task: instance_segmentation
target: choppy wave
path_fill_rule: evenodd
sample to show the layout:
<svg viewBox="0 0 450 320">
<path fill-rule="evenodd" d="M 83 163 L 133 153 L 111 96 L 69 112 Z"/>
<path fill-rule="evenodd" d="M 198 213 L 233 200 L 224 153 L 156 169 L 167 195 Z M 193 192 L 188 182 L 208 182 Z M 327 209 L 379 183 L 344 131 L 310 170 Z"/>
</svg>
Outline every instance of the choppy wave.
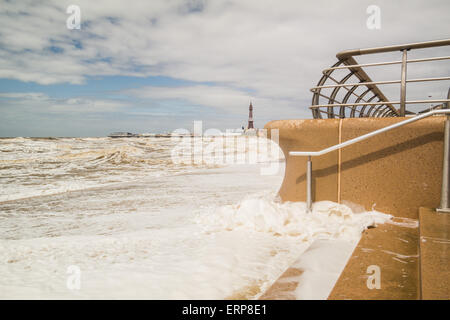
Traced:
<svg viewBox="0 0 450 320">
<path fill-rule="evenodd" d="M 22 138 L 0 141 L 0 200 L 33 195 L 54 195 L 1 203 L 0 218 L 0 298 L 38 298 L 79 299 L 106 298 L 191 299 L 257 298 L 304 252 L 314 239 L 357 239 L 364 228 L 387 220 L 390 216 L 375 212 L 354 213 L 350 207 L 329 202 L 316 203 L 312 214 L 305 212 L 305 203 L 280 203 L 274 197 L 283 178 L 282 170 L 275 175 L 263 176 L 259 166 L 228 166 L 212 169 L 216 164 L 173 163 L 170 158 L 176 142 L 166 139 L 78 139 L 36 140 Z M 67 289 L 67 271 L 70 266 L 79 267 L 82 274 L 82 290 L 74 291 Z M 258 161 L 280 160 L 263 151 Z M 238 154 L 233 145 L 226 145 L 224 155 Z M 84 190 L 80 192 L 63 193 L 72 190 Z M 246 154 L 254 145 L 242 151 Z"/>
<path fill-rule="evenodd" d="M 260 176 L 258 166 L 229 166 L 222 168 L 197 170 L 188 174 L 162 176 L 156 179 L 147 177 L 131 182 L 76 192 L 9 202 L 0 204 L 0 298 L 82 298 L 219 299 L 234 296 L 256 280 L 260 282 L 255 290 L 245 293 L 244 298 L 251 298 L 263 290 L 262 286 L 274 280 L 307 246 L 286 237 L 275 237 L 267 233 L 230 232 L 202 233 L 202 226 L 194 222 L 196 210 L 211 206 L 218 208 L 237 202 L 243 195 L 270 189 L 274 194 L 282 181 L 282 174 L 275 176 Z M 67 288 L 67 268 L 73 265 L 79 267 L 82 273 L 81 291 L 72 291 Z"/>
<path fill-rule="evenodd" d="M 185 143 L 181 143 L 179 139 L 161 138 L 128 138 L 124 139 L 94 138 L 23 138 L 0 139 L 0 182 L 3 187 L 0 191 L 0 202 L 30 197 L 46 195 L 130 181 L 146 177 L 184 173 L 200 168 L 211 168 L 226 165 L 227 161 L 222 161 L 219 156 L 229 159 L 230 155 L 243 159 L 258 142 L 255 138 L 248 138 L 249 143 L 241 149 L 230 139 L 219 140 L 224 143 L 220 153 L 216 152 L 212 154 L 200 154 L 201 161 L 197 161 L 199 156 L 198 152 L 205 152 L 211 143 L 210 139 L 202 143 L 201 148 L 185 150 Z M 275 158 L 263 148 L 257 152 L 259 161 L 271 161 Z M 175 162 L 173 155 L 177 147 L 183 152 Z"/>
</svg>

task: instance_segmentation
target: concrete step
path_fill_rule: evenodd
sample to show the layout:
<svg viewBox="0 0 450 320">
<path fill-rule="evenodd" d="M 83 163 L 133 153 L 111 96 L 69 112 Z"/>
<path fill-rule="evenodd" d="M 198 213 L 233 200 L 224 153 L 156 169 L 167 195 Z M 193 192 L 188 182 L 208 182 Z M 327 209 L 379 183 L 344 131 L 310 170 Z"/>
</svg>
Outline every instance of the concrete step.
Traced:
<svg viewBox="0 0 450 320">
<path fill-rule="evenodd" d="M 420 250 L 420 264 L 421 286 L 421 299 L 450 299 L 450 213 L 440 213 L 428 208 L 419 208 Z"/>
<path fill-rule="evenodd" d="M 400 218 L 394 218 L 393 223 L 387 223 L 364 231 L 362 237 L 340 277 L 328 298 L 332 300 L 354 299 L 359 300 L 382 300 L 391 299 L 404 300 L 419 299 L 420 295 L 419 266 L 419 231 L 417 220 Z M 375 277 L 379 277 L 379 286 L 373 286 L 376 284 Z M 373 270 L 377 270 L 377 276 Z"/>
<path fill-rule="evenodd" d="M 330 287 L 328 299 L 337 300 L 355 299 L 354 300 L 420 299 L 419 262 L 419 233 L 418 220 L 403 218 L 395 218 L 392 222 L 365 230 L 361 239 L 353 251 L 348 252 L 349 258 L 346 265 L 339 266 L 339 271 L 334 270 L 336 279 L 334 287 Z M 265 293 L 260 299 L 296 299 L 300 298 L 315 299 L 325 299 L 326 295 L 321 297 L 308 294 L 302 296 L 299 292 L 306 291 L 299 288 L 309 285 L 303 278 L 306 272 L 312 272 L 314 277 L 314 270 L 306 270 L 304 260 L 309 251 L 313 251 L 318 249 L 312 245 Z M 373 275 L 374 267 L 379 269 L 379 287 L 368 286 L 368 281 Z M 317 268 L 316 278 L 320 278 L 321 268 Z M 327 262 L 317 261 L 317 264 L 322 265 Z M 333 247 L 333 240 L 328 247 Z"/>
<path fill-rule="evenodd" d="M 385 300 L 400 299 L 450 299 L 450 213 L 439 213 L 432 209 L 426 208 L 419 208 L 419 220 L 397 217 L 391 222 L 364 231 L 361 239 L 352 254 L 329 296 L 328 299 L 353 299 L 370 300 L 381 299 Z M 296 292 L 301 284 L 304 268 L 301 264 L 301 256 L 260 299 L 296 299 Z M 379 274 L 380 278 L 379 287 L 370 287 L 368 279 L 373 278 L 374 266 L 379 268 Z"/>
<path fill-rule="evenodd" d="M 260 298 L 260 300 L 325 300 L 334 286 L 352 253 L 357 244 L 342 240 L 322 240 L 315 240 L 309 247 L 272 285 Z"/>
</svg>

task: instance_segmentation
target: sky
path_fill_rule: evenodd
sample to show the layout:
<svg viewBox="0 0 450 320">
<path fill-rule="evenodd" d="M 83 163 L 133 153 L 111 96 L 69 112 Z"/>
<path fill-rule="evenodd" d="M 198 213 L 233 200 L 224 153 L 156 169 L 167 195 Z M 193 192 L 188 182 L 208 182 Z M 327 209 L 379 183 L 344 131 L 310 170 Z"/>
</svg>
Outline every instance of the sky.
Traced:
<svg viewBox="0 0 450 320">
<path fill-rule="evenodd" d="M 0 0 L 0 137 L 25 136 L 105 136 L 113 131 L 142 132 L 169 132 L 179 128 L 193 129 L 193 121 L 203 121 L 203 128 L 232 129 L 246 125 L 249 102 L 253 102 L 255 126 L 261 128 L 270 120 L 311 118 L 310 106 L 312 95 L 309 89 L 317 84 L 323 70 L 336 62 L 336 53 L 344 49 L 362 48 L 450 38 L 449 0 L 408 1 L 322 0 L 307 1 L 293 0 L 266 1 L 262 0 L 121 0 L 46 0 Z M 416 89 L 413 85 L 407 92 L 408 97 L 446 98 L 449 81 Z M 450 62 L 445 62 L 409 70 L 410 75 L 450 76 Z M 71 4 L 80 7 L 80 29 L 67 29 L 67 9 Z M 370 15 L 366 11 L 371 4 L 380 7 L 380 29 L 368 29 L 366 22 Z M 398 68 L 367 72 L 375 80 L 399 79 L 399 72 Z M 427 56 L 450 55 L 449 47 L 423 53 Z M 386 94 L 398 101 L 398 88 L 387 88 Z M 381 57 L 398 60 L 401 53 L 392 53 Z M 366 57 L 357 58 L 358 62 L 374 61 Z M 418 50 L 411 57 L 420 57 L 422 53 Z"/>
</svg>

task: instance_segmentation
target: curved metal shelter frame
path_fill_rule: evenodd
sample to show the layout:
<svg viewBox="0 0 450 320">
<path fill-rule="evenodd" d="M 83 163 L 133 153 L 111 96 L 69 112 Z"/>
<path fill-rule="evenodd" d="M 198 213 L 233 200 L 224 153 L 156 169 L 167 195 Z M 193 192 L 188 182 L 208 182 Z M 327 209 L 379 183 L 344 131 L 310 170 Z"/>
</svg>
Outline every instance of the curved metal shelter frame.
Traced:
<svg viewBox="0 0 450 320">
<path fill-rule="evenodd" d="M 408 63 L 448 60 L 450 56 L 407 60 L 407 51 L 414 49 L 420 49 L 450 45 L 450 39 L 400 45 L 363 49 L 340 51 L 336 56 L 339 60 L 331 67 L 323 70 L 323 74 L 315 87 L 310 89 L 313 93 L 311 109 L 314 118 L 321 118 L 325 117 L 332 118 L 361 117 L 393 117 L 404 116 L 415 113 L 406 110 L 406 104 L 432 103 L 441 102 L 444 107 L 450 99 L 406 101 L 406 83 L 411 82 L 446 81 L 449 77 L 412 79 L 406 80 L 406 69 Z M 364 67 L 372 67 L 395 64 L 401 64 L 401 80 L 373 81 L 362 68 Z M 387 52 L 402 51 L 402 60 L 376 63 L 358 64 L 353 56 Z M 400 99 L 396 101 L 390 101 L 377 86 L 386 84 L 400 84 Z M 339 79 L 338 70 L 343 70 L 345 75 Z M 321 103 L 321 98 L 325 99 L 325 103 Z M 399 108 L 394 107 L 399 104 Z"/>
</svg>

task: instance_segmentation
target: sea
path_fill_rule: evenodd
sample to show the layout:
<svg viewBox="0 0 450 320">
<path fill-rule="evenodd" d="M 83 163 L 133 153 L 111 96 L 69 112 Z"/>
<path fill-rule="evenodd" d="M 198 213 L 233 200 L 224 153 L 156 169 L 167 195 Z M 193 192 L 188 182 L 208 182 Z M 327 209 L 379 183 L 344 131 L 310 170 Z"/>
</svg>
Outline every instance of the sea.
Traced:
<svg viewBox="0 0 450 320">
<path fill-rule="evenodd" d="M 285 173 L 285 157 L 274 141 L 256 136 L 233 136 L 229 137 L 113 138 L 0 138 L 0 299 L 258 299 L 278 278 L 283 272 L 317 241 L 340 244 L 335 248 L 346 247 L 351 254 L 365 228 L 376 223 L 384 223 L 390 216 L 374 211 L 356 211 L 345 205 L 327 201 L 315 202 L 312 213 L 308 213 L 304 202 L 282 202 L 278 195 Z M 328 273 L 326 263 L 316 266 L 315 274 L 328 274 L 329 282 L 298 289 L 298 297 L 325 299 L 349 257 L 347 253 L 340 261 L 341 269 Z M 312 261 L 321 257 L 308 255 Z"/>
</svg>

